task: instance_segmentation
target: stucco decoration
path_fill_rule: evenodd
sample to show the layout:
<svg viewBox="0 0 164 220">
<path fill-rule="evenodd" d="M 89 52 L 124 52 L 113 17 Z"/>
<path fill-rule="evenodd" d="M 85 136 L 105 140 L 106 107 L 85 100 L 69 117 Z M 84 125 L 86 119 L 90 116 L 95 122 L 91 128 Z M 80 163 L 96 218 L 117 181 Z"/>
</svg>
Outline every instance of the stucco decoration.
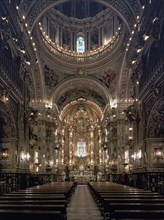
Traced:
<svg viewBox="0 0 164 220">
<path fill-rule="evenodd" d="M 150 138 L 158 137 L 159 138 L 163 138 L 164 136 L 164 103 L 160 105 L 160 104 L 159 102 L 156 110 L 152 110 L 152 112 L 150 114 L 148 123 L 147 128 L 147 136 Z"/>
<path fill-rule="evenodd" d="M 14 119 L 12 113 L 8 107 L 8 106 L 2 103 L 0 103 L 0 138 L 11 138 L 16 136 L 16 128 Z"/>
<path fill-rule="evenodd" d="M 105 70 L 103 74 L 98 76 L 98 80 L 102 82 L 107 88 L 110 88 L 111 84 L 115 84 L 116 80 L 115 81 L 116 77 L 116 72 L 109 68 L 110 69 Z"/>
<path fill-rule="evenodd" d="M 92 100 L 96 102 L 98 101 L 102 108 L 106 107 L 105 106 L 105 102 L 102 98 L 97 92 L 92 90 L 93 89 L 86 88 L 85 90 L 78 88 L 80 89 L 76 88 L 65 92 L 60 98 L 57 102 L 57 104 L 61 109 L 61 107 L 66 105 L 69 102 L 75 100 L 79 98 L 85 98 L 89 100 Z"/>
</svg>

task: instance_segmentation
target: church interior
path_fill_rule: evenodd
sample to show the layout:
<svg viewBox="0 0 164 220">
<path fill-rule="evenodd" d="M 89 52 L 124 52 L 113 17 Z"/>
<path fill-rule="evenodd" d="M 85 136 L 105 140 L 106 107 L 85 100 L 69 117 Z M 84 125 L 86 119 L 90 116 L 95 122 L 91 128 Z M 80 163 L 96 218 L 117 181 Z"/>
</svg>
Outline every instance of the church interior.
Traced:
<svg viewBox="0 0 164 220">
<path fill-rule="evenodd" d="M 0 0 L 0 7 L 0 195 L 38 186 L 55 183 L 62 184 L 73 184 L 73 190 L 76 184 L 83 186 L 88 184 L 92 195 L 98 184 L 117 184 L 147 190 L 153 192 L 164 193 L 164 0 L 158 0 L 22 0 Z"/>
</svg>

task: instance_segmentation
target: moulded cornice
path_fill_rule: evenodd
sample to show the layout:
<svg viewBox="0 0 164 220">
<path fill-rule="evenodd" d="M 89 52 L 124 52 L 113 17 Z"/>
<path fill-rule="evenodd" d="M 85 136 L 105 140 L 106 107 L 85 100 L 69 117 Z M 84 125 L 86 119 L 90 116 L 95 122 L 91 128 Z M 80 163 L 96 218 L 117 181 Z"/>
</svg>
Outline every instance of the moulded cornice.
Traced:
<svg viewBox="0 0 164 220">
<path fill-rule="evenodd" d="M 98 0 L 95 2 L 99 2 L 104 5 L 108 7 L 114 11 L 120 16 L 127 26 L 127 27 L 130 32 L 133 28 L 134 24 L 136 21 L 136 17 L 141 15 L 141 6 L 139 1 L 138 0 L 136 1 L 131 0 L 127 1 L 123 0 L 122 1 L 118 0 Z M 39 19 L 44 13 L 54 6 L 68 1 L 68 0 L 43 0 L 37 0 L 34 5 L 34 2 L 31 8 L 30 5 L 26 11 L 22 11 L 22 13 L 27 13 L 25 14 L 26 18 L 26 22 L 27 22 L 30 29 L 32 30 Z M 25 3 L 24 1 L 22 4 Z M 27 6 L 27 1 L 26 4 Z"/>
<path fill-rule="evenodd" d="M 108 65 L 112 65 L 121 54 L 124 49 L 125 49 L 126 41 L 128 40 L 128 36 L 126 36 L 126 28 L 127 27 L 123 26 L 121 35 L 118 41 L 114 45 L 114 47 L 110 50 L 112 51 L 107 51 L 103 54 L 105 55 L 98 56 L 98 58 L 92 59 L 89 61 L 83 61 L 77 62 L 72 59 L 65 59 L 60 57 L 50 50 L 50 46 L 44 44 L 40 36 L 38 28 L 37 31 L 37 40 L 40 52 L 40 53 L 46 60 L 50 60 L 57 68 L 69 71 L 72 73 L 76 71 L 74 70 L 80 68 L 84 67 L 87 68 L 88 72 L 89 75 L 91 69 L 93 72 L 99 68 L 103 68 L 104 67 L 108 64 Z M 124 43 L 123 41 L 124 38 Z"/>
</svg>

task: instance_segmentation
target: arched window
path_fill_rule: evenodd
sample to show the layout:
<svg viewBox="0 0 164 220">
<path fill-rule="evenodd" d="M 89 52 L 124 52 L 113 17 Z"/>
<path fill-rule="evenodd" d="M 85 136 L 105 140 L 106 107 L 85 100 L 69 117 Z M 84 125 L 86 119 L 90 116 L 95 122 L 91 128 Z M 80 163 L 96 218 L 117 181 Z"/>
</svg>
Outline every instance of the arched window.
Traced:
<svg viewBox="0 0 164 220">
<path fill-rule="evenodd" d="M 78 36 L 76 42 L 76 49 L 78 53 L 81 53 L 85 51 L 85 41 L 83 36 Z"/>
</svg>

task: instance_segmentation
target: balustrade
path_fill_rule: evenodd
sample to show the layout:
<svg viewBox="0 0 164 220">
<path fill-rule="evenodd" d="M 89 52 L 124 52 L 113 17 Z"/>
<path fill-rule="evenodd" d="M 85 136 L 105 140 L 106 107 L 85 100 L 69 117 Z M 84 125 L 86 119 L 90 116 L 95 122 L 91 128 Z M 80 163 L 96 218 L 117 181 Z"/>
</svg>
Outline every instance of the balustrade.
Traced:
<svg viewBox="0 0 164 220">
<path fill-rule="evenodd" d="M 94 50 L 87 51 L 83 53 L 78 53 L 74 51 L 67 50 L 61 47 L 55 43 L 53 42 L 46 36 L 41 32 L 42 38 L 42 39 L 45 44 L 50 50 L 50 51 L 54 53 L 54 55 L 58 56 L 63 59 L 72 61 L 77 62 L 92 61 L 96 59 L 101 57 L 106 56 L 106 54 L 113 50 L 113 49 L 117 44 L 122 34 L 122 31 L 119 29 L 117 33 L 114 37 L 111 42 L 110 42 L 106 45 L 100 47 Z"/>
</svg>

